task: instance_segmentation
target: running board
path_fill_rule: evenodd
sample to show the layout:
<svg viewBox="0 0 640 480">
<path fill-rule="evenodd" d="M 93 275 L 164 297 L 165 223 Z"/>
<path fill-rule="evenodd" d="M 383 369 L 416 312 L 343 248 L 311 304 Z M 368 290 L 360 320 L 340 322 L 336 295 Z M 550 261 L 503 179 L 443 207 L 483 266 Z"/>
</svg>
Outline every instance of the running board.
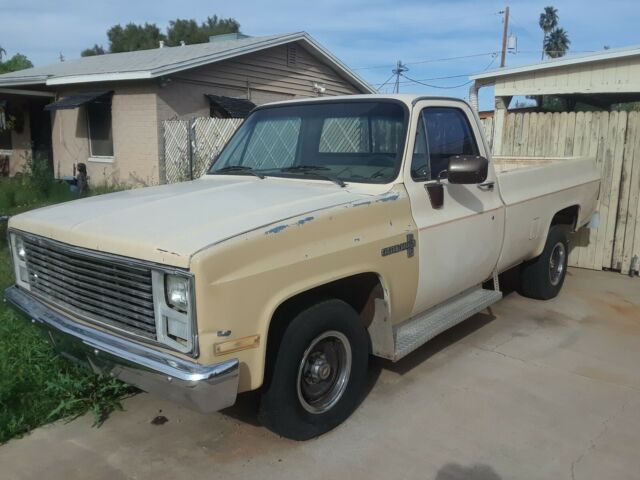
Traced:
<svg viewBox="0 0 640 480">
<path fill-rule="evenodd" d="M 369 329 L 372 340 L 374 354 L 394 361 L 398 361 L 439 334 L 463 321 L 502 299 L 502 292 L 495 290 L 487 290 L 478 286 L 464 292 L 434 307 L 419 315 L 391 328 L 386 318 L 375 319 Z"/>
</svg>

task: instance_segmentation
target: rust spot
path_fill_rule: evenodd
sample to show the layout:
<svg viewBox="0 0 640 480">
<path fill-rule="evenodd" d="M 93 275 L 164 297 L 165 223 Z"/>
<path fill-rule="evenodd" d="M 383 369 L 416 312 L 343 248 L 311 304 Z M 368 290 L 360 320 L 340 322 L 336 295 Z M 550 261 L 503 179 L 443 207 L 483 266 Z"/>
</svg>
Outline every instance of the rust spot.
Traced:
<svg viewBox="0 0 640 480">
<path fill-rule="evenodd" d="M 265 235 L 273 234 L 277 234 L 284 230 L 284 229 L 288 228 L 288 225 L 280 225 L 270 229 L 265 232 Z"/>
</svg>

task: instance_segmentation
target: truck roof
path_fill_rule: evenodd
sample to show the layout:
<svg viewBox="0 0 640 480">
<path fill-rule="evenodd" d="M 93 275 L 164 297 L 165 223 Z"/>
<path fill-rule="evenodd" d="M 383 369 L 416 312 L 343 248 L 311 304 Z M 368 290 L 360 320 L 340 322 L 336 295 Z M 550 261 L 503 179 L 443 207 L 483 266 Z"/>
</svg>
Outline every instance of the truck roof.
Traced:
<svg viewBox="0 0 640 480">
<path fill-rule="evenodd" d="M 438 100 L 457 101 L 466 104 L 465 100 L 453 97 L 433 96 L 425 95 L 416 93 L 412 94 L 370 94 L 348 95 L 302 98 L 297 99 L 273 102 L 262 105 L 259 108 L 278 105 L 288 104 L 311 103 L 332 102 L 344 100 L 346 101 L 359 100 L 373 100 L 388 99 L 400 101 L 410 106 L 418 100 Z"/>
</svg>

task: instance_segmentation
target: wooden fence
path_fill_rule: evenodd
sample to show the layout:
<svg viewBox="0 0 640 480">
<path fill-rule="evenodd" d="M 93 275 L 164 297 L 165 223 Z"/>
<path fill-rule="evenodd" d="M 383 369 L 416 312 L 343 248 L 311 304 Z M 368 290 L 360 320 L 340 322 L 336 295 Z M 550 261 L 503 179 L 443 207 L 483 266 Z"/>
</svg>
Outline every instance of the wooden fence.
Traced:
<svg viewBox="0 0 640 480">
<path fill-rule="evenodd" d="M 602 180 L 599 204 L 600 222 L 598 229 L 580 231 L 572 237 L 572 249 L 569 259 L 570 265 L 599 270 L 605 268 L 628 273 L 634 256 L 640 257 L 640 112 L 613 112 L 518 113 L 506 115 L 503 131 L 495 133 L 492 118 L 482 120 L 489 139 L 493 139 L 495 135 L 502 135 L 502 147 L 494 154 L 524 156 L 594 156 L 602 174 Z"/>
</svg>

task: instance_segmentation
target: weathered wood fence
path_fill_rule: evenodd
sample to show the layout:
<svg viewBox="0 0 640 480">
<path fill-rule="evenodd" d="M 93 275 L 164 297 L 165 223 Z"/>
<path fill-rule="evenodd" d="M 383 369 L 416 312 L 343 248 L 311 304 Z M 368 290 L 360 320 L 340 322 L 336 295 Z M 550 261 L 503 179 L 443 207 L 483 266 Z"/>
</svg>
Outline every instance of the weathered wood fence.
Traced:
<svg viewBox="0 0 640 480">
<path fill-rule="evenodd" d="M 570 265 L 594 269 L 613 269 L 628 273 L 635 255 L 640 257 L 640 112 L 613 112 L 507 113 L 502 132 L 494 132 L 493 119 L 489 118 L 482 121 L 490 141 L 497 135 L 503 135 L 500 151 L 493 154 L 524 156 L 581 156 L 586 155 L 595 157 L 602 173 L 602 180 L 599 205 L 600 223 L 597 229 L 580 231 L 572 239 L 572 249 L 569 259 Z"/>
</svg>

